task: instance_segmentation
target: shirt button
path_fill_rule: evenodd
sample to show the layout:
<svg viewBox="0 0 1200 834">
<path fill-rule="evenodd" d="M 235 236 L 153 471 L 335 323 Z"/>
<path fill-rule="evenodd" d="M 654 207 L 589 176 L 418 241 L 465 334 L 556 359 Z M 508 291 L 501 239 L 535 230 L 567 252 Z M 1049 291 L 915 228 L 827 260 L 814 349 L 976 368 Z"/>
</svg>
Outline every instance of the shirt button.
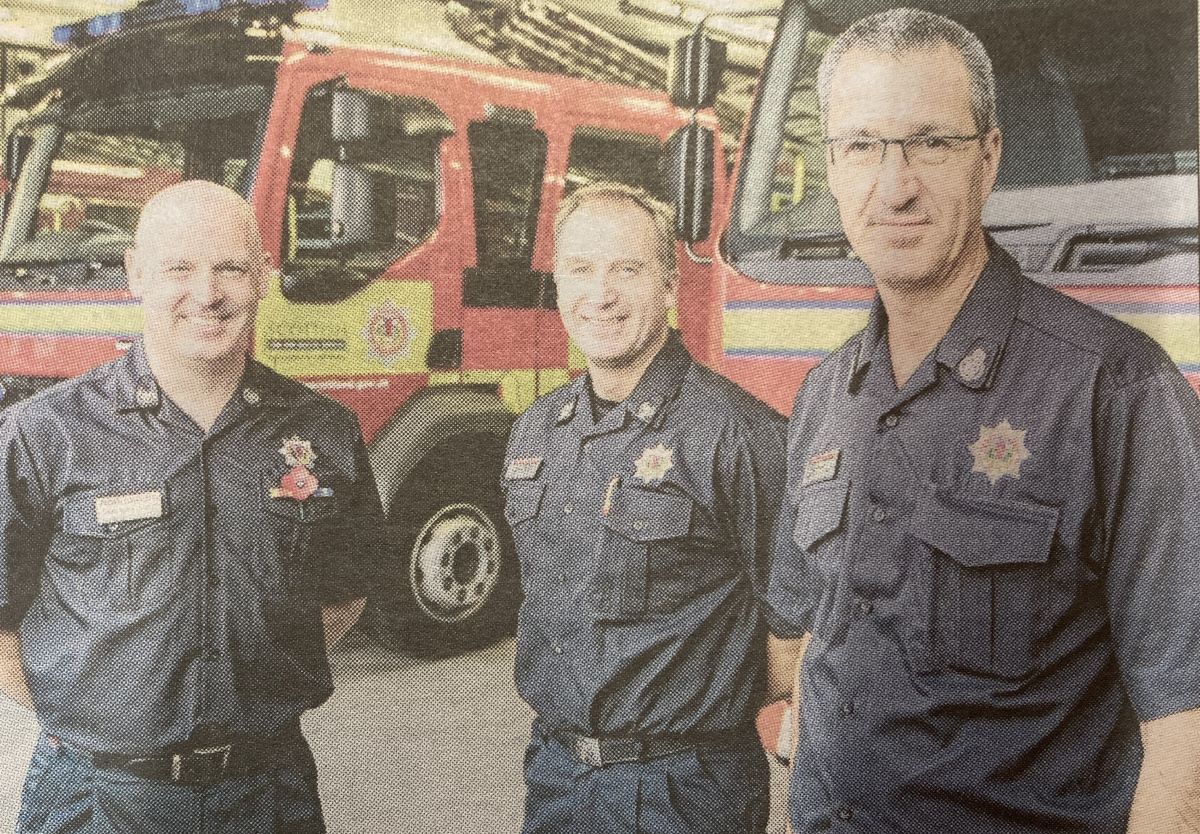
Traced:
<svg viewBox="0 0 1200 834">
<path fill-rule="evenodd" d="M 590 450 L 592 447 L 592 442 L 593 441 L 589 440 L 583 443 L 583 449 L 586 450 Z"/>
<path fill-rule="evenodd" d="M 836 815 L 839 820 L 846 821 L 850 821 L 853 817 L 853 810 L 847 806 L 841 806 L 836 810 Z"/>
<path fill-rule="evenodd" d="M 632 526 L 636 530 L 644 530 L 648 524 L 644 520 L 635 520 Z"/>
<path fill-rule="evenodd" d="M 886 516 L 886 510 L 881 507 L 876 507 L 872 513 L 872 517 L 875 522 L 881 522 L 885 520 Z"/>
<path fill-rule="evenodd" d="M 898 423 L 898 419 L 897 415 L 893 414 L 889 414 L 885 417 L 884 424 L 889 428 L 894 428 Z"/>
<path fill-rule="evenodd" d="M 563 506 L 562 512 L 565 514 L 571 514 L 574 509 L 573 503 L 569 502 Z"/>
<path fill-rule="evenodd" d="M 860 600 L 857 606 L 859 614 L 865 617 L 872 613 L 873 609 L 873 604 L 866 600 Z"/>
<path fill-rule="evenodd" d="M 840 711 L 842 715 L 848 717 L 853 715 L 855 710 L 854 706 L 852 702 L 845 702 L 840 706 Z"/>
<path fill-rule="evenodd" d="M 559 572 L 560 580 L 565 584 L 567 581 L 567 574 L 565 570 Z"/>
<path fill-rule="evenodd" d="M 556 655 L 560 655 L 564 652 L 562 646 L 558 644 L 553 644 L 553 651 Z"/>
</svg>

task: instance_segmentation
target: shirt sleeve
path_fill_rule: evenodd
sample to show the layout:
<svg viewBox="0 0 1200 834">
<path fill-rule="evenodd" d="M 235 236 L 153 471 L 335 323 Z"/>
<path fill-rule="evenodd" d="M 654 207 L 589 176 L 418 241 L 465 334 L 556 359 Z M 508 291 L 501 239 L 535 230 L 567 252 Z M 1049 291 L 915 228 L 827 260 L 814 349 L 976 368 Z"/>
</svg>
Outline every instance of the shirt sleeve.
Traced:
<svg viewBox="0 0 1200 834">
<path fill-rule="evenodd" d="M 380 499 L 365 445 L 360 435 L 355 440 L 352 471 L 348 473 L 345 499 L 339 503 L 338 521 L 322 530 L 325 541 L 309 551 L 316 554 L 317 563 L 312 566 L 315 575 L 318 598 L 323 606 L 333 605 L 368 596 L 379 574 L 384 543 L 383 534 L 385 522 Z"/>
<path fill-rule="evenodd" d="M 812 631 L 817 589 L 806 555 L 795 543 L 794 532 L 799 519 L 798 505 L 790 497 L 799 494 L 798 479 L 802 476 L 803 466 L 795 461 L 802 460 L 808 439 L 800 437 L 804 422 L 806 397 L 810 387 L 811 373 L 798 392 L 792 414 L 788 423 L 786 452 L 787 474 L 785 485 L 781 489 L 782 501 L 772 529 L 771 544 L 771 567 L 767 591 L 768 605 L 776 617 L 771 623 L 772 633 L 781 638 L 798 638 Z"/>
<path fill-rule="evenodd" d="M 735 437 L 722 457 L 718 490 L 728 526 L 736 547 L 741 566 L 762 606 L 769 627 L 773 632 L 785 626 L 769 604 L 766 591 L 770 568 L 772 530 L 780 510 L 786 468 L 784 419 L 772 412 L 770 416 L 743 420 Z"/>
<path fill-rule="evenodd" d="M 43 484 L 34 465 L 30 447 L 19 426 L 19 407 L 14 407 L 0 415 L 0 445 L 5 477 L 5 487 L 0 492 L 0 630 L 15 630 L 38 589 L 38 581 L 52 531 L 52 509 L 45 497 Z"/>
<path fill-rule="evenodd" d="M 1106 561 L 1106 590 L 1113 643 L 1126 689 L 1140 720 L 1144 721 L 1200 707 L 1200 556 L 1200 401 L 1180 374 L 1171 369 L 1118 389 L 1099 403 L 1098 418 L 1103 542 Z"/>
</svg>

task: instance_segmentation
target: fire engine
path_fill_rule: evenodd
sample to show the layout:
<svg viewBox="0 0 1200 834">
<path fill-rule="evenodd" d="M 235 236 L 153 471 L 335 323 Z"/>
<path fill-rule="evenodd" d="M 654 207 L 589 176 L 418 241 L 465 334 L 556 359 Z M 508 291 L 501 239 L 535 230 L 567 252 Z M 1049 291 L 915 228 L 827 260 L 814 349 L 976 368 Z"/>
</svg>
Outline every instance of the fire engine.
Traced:
<svg viewBox="0 0 1200 834">
<path fill-rule="evenodd" d="M 499 492 L 501 461 L 513 415 L 584 367 L 558 320 L 550 277 L 553 214 L 564 193 L 591 180 L 618 180 L 660 193 L 665 139 L 692 117 L 659 93 L 390 50 L 309 45 L 289 39 L 288 15 L 303 5 L 234 0 L 154 0 L 60 29 L 55 38 L 79 47 L 59 67 L 17 90 L 9 102 L 30 112 L 7 142 L 5 224 L 0 242 L 0 377 L 8 404 L 123 353 L 141 329 L 139 307 L 127 292 L 121 262 L 142 203 L 164 184 L 201 177 L 232 186 L 251 200 L 278 275 L 256 321 L 254 357 L 351 407 L 359 416 L 388 518 L 388 563 L 364 620 L 371 633 L 389 647 L 427 655 L 448 654 L 496 640 L 511 628 L 519 602 L 518 570 Z M 698 298 L 709 269 L 686 257 L 681 264 L 683 285 Z M 702 333 L 706 309 L 684 302 L 677 322 L 689 332 Z M 713 178 L 722 194 L 724 162 L 713 159 Z M 713 241 L 702 241 L 696 252 L 712 254 Z"/>
</svg>

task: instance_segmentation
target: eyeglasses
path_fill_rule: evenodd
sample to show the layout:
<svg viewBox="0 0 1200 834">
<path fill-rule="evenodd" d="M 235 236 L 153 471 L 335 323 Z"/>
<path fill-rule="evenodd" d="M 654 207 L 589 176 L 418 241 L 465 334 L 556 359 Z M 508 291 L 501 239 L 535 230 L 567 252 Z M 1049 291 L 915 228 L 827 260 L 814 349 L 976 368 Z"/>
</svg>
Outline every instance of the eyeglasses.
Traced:
<svg viewBox="0 0 1200 834">
<path fill-rule="evenodd" d="M 882 164 L 888 145 L 894 144 L 899 146 L 906 162 L 916 165 L 933 166 L 945 163 L 953 153 L 961 149 L 965 143 L 977 140 L 985 136 L 984 131 L 971 135 L 917 135 L 896 139 L 859 136 L 853 137 L 840 137 L 825 139 L 824 144 L 829 148 L 833 164 L 851 167 L 870 167 Z"/>
</svg>

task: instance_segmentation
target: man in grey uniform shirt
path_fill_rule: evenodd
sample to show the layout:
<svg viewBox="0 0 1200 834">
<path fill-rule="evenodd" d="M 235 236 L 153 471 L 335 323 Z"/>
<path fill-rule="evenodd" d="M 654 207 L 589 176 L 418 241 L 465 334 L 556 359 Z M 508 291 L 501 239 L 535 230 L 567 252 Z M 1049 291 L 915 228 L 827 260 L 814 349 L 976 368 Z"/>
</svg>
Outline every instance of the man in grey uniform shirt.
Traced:
<svg viewBox="0 0 1200 834">
<path fill-rule="evenodd" d="M 990 61 L 975 36 L 943 17 L 901 8 L 862 20 L 833 42 L 818 74 L 829 179 L 849 241 L 872 273 L 879 293 L 867 326 L 811 373 L 797 397 L 789 429 L 788 490 L 769 590 L 774 610 L 791 622 L 779 636 L 811 637 L 796 678 L 799 723 L 789 799 L 792 831 L 905 832 L 1160 834 L 1200 829 L 1200 402 L 1166 354 L 1146 335 L 1028 279 L 981 228 L 982 206 L 995 181 L 1001 150 Z"/>
<path fill-rule="evenodd" d="M 144 312 L 144 337 L 125 356 L 13 407 L 0 417 L 0 453 L 6 480 L 0 495 L 0 690 L 36 711 L 41 730 L 26 781 L 18 821 L 19 832 L 307 834 L 324 831 L 313 758 L 299 730 L 299 715 L 327 699 L 333 687 L 326 651 L 359 616 L 367 592 L 381 511 L 356 419 L 346 409 L 247 358 L 250 333 L 270 273 L 253 214 L 241 197 L 217 185 L 196 181 L 169 187 L 145 205 L 127 261 L 128 281 Z"/>
</svg>

